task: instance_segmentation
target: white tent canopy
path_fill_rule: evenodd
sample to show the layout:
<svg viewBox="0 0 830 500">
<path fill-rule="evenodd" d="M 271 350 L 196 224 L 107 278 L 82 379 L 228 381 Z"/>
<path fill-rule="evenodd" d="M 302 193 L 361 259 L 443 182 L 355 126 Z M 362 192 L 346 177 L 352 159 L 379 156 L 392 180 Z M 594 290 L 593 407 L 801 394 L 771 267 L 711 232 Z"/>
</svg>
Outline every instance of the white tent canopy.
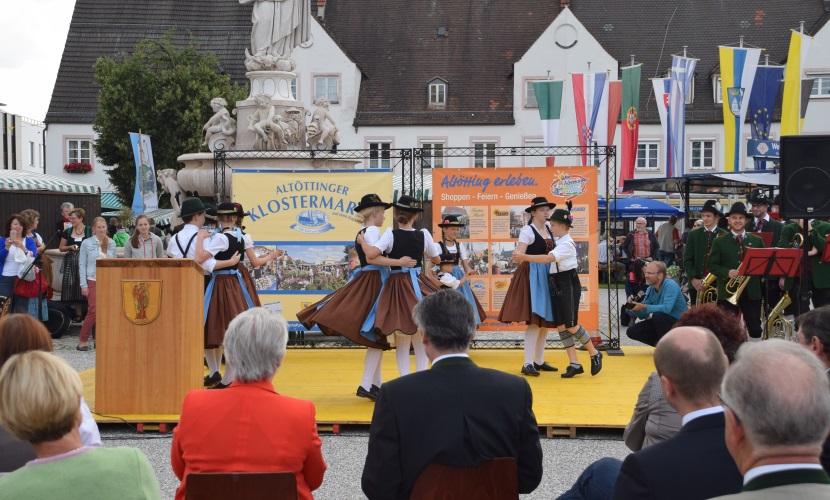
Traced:
<svg viewBox="0 0 830 500">
<path fill-rule="evenodd" d="M 96 194 L 100 193 L 100 189 L 97 185 L 87 184 L 49 175 L 23 171 L 13 170 L 0 170 L 0 191 L 54 191 L 70 193 L 75 193 Z M 82 174 L 75 174 L 81 177 Z"/>
</svg>

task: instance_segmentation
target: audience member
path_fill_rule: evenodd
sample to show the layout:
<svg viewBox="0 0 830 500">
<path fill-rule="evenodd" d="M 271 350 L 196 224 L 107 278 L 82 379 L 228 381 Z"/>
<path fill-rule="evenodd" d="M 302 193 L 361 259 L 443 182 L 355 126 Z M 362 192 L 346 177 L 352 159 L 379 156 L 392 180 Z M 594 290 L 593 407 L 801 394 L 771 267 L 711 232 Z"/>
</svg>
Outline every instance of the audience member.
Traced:
<svg viewBox="0 0 830 500">
<path fill-rule="evenodd" d="M 542 454 L 537 423 L 532 410 L 532 394 L 529 384 L 520 377 L 476 366 L 467 355 L 469 344 L 475 333 L 475 310 L 461 294 L 453 290 L 443 290 L 425 297 L 413 309 L 413 317 L 419 331 L 423 332 L 423 340 L 429 359 L 433 362 L 432 369 L 401 377 L 382 385 L 371 424 L 368 451 L 362 477 L 362 488 L 368 499 L 408 498 L 417 478 L 430 463 L 458 466 L 476 466 L 492 458 L 511 457 L 517 459 L 519 493 L 529 493 L 537 487 L 542 477 Z"/>
<path fill-rule="evenodd" d="M 19 272 L 25 270 L 28 265 L 27 259 L 34 256 L 37 251 L 35 240 L 26 236 L 28 229 L 28 221 L 19 214 L 12 214 L 7 220 L 5 227 L 5 237 L 0 238 L 0 296 L 12 301 L 9 311 L 24 313 L 28 312 L 29 299 L 13 293 Z"/>
<path fill-rule="evenodd" d="M 647 223 L 645 218 L 641 217 L 635 220 L 635 230 L 628 234 L 622 247 L 626 255 L 633 260 L 639 258 L 649 262 L 657 259 L 659 254 L 659 244 L 656 237 L 646 227 Z"/>
<path fill-rule="evenodd" d="M 50 353 L 39 351 L 30 351 L 12 356 L 0 369 L 0 423 L 15 437 L 30 443 L 37 458 L 0 479 L 0 500 L 30 498 L 86 499 L 91 498 L 131 498 L 160 499 L 159 485 L 149 460 L 139 450 L 128 448 L 105 448 L 84 446 L 79 429 L 82 419 L 80 402 L 82 390 L 81 378 L 66 362 Z"/>
<path fill-rule="evenodd" d="M 826 372 L 830 377 L 830 306 L 824 306 L 810 311 L 799 316 L 796 321 L 798 343 L 807 348 L 814 353 L 826 368 Z M 830 434 L 824 442 L 821 457 L 821 462 L 824 470 L 830 474 Z"/>
<path fill-rule="evenodd" d="M 73 204 L 69 202 L 65 202 L 61 204 L 60 209 L 61 214 L 56 223 L 55 231 L 63 232 L 73 226 L 69 218 L 72 210 L 75 208 Z"/>
<path fill-rule="evenodd" d="M 132 235 L 124 247 L 124 258 L 161 258 L 165 257 L 162 239 L 151 231 L 150 219 L 144 215 L 140 215 L 136 217 L 136 230 Z"/>
<path fill-rule="evenodd" d="M 64 252 L 61 270 L 62 277 L 61 294 L 61 300 L 68 306 L 73 305 L 75 310 L 74 322 L 82 322 L 82 307 L 86 299 L 81 290 L 79 273 L 80 257 L 79 253 L 81 245 L 85 239 L 92 237 L 91 227 L 85 225 L 84 221 L 86 214 L 82 208 L 70 210 L 69 217 L 70 226 L 62 233 L 59 245 L 59 250 Z"/>
<path fill-rule="evenodd" d="M 720 395 L 726 416 L 725 442 L 728 449 L 743 476 L 743 488 L 739 494 L 717 497 L 723 499 L 830 499 L 830 476 L 821 468 L 819 456 L 830 425 L 830 387 L 825 368 L 818 358 L 801 347 L 782 340 L 773 339 L 758 343 L 748 343 L 741 347 L 735 362 L 728 371 L 723 381 Z"/>
<path fill-rule="evenodd" d="M 102 217 L 98 217 L 93 220 L 93 227 L 94 237 L 86 239 L 81 243 L 79 266 L 79 273 L 82 295 L 88 299 L 88 311 L 83 323 L 77 350 L 82 351 L 88 351 L 87 341 L 91 334 L 96 321 L 97 260 L 101 258 L 116 258 L 116 249 L 114 241 L 107 236 L 106 220 Z"/>
<path fill-rule="evenodd" d="M 171 457 L 173 472 L 182 481 L 176 493 L 176 499 L 185 499 L 187 474 L 205 472 L 272 472 L 289 471 L 295 473 L 299 500 L 312 500 L 312 492 L 321 485 L 326 467 L 316 426 L 314 405 L 310 402 L 282 396 L 275 392 L 272 381 L 284 358 L 288 333 L 286 321 L 279 315 L 262 308 L 252 308 L 243 312 L 231 321 L 224 339 L 226 362 L 235 369 L 235 380 L 227 389 L 218 391 L 202 390 L 191 391 L 185 398 L 179 424 L 174 430 Z"/>
<path fill-rule="evenodd" d="M 676 250 L 680 243 L 680 237 L 679 232 L 676 226 L 677 218 L 673 214 L 667 222 L 660 226 L 656 232 L 656 236 L 658 240 L 659 248 L 659 257 L 667 266 L 671 266 L 674 262 Z"/>
<path fill-rule="evenodd" d="M 130 235 L 125 227 L 120 223 L 118 223 L 116 231 L 112 238 L 112 239 L 117 247 L 122 248 L 125 246 L 130 237 Z"/>
<path fill-rule="evenodd" d="M 118 219 L 115 217 L 111 217 L 108 222 L 107 228 L 108 236 L 112 239 L 117 231 L 118 225 Z"/>
<path fill-rule="evenodd" d="M 646 281 L 649 287 L 642 302 L 636 302 L 630 297 L 631 308 L 627 310 L 628 314 L 644 321 L 628 327 L 627 334 L 629 338 L 655 347 L 661 337 L 667 333 L 687 308 L 686 300 L 681 291 L 679 286 L 674 280 L 667 278 L 665 263 L 657 261 L 648 264 L 644 273 Z"/>
</svg>

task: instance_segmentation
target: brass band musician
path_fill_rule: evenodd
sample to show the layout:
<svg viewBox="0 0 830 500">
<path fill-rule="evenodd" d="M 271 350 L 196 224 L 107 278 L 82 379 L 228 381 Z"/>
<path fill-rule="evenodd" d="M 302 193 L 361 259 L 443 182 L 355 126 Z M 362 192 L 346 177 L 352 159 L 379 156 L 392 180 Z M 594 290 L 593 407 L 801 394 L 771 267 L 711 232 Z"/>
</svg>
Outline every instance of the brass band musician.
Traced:
<svg viewBox="0 0 830 500">
<path fill-rule="evenodd" d="M 691 276 L 690 299 L 692 305 L 696 305 L 698 293 L 706 291 L 702 280 L 709 272 L 706 263 L 711 251 L 712 243 L 718 235 L 728 232 L 718 226 L 719 219 L 724 216 L 721 205 L 715 200 L 707 200 L 701 210 L 701 219 L 703 223 L 703 227 L 692 229 L 688 235 L 683 260 L 687 275 Z"/>
</svg>

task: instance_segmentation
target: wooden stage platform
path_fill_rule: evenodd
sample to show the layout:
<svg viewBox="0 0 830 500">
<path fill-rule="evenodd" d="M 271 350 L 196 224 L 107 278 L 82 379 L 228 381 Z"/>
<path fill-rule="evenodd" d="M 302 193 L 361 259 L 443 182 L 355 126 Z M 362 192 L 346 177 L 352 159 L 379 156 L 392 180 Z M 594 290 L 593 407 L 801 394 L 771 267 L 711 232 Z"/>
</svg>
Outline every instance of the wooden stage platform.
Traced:
<svg viewBox="0 0 830 500">
<path fill-rule="evenodd" d="M 593 378 L 588 371 L 588 354 L 580 351 L 579 356 L 587 372 L 572 379 L 562 379 L 559 375 L 568 363 L 564 350 L 547 350 L 546 360 L 560 369 L 560 372 L 543 372 L 540 377 L 527 377 L 533 391 L 534 401 L 533 407 L 539 426 L 547 429 L 548 435 L 575 435 L 576 428 L 622 428 L 628 423 L 638 395 L 650 372 L 654 371 L 651 347 L 624 347 L 625 356 L 605 356 L 603 372 Z M 339 425 L 369 425 L 373 410 L 373 402 L 354 396 L 362 374 L 365 349 L 289 349 L 281 369 L 274 378 L 274 385 L 280 394 L 314 401 L 320 430 L 339 432 Z M 518 374 L 522 363 L 523 352 L 515 349 L 474 349 L 469 354 L 478 365 Z M 160 424 L 162 433 L 178 421 L 179 415 L 117 415 L 105 416 L 96 414 L 95 419 L 100 423 L 120 423 L 127 422 L 141 424 L 139 430 L 146 424 Z M 95 413 L 94 368 L 81 373 L 84 389 L 84 398 Z M 384 352 L 383 375 L 385 381 L 398 377 L 395 352 Z"/>
</svg>

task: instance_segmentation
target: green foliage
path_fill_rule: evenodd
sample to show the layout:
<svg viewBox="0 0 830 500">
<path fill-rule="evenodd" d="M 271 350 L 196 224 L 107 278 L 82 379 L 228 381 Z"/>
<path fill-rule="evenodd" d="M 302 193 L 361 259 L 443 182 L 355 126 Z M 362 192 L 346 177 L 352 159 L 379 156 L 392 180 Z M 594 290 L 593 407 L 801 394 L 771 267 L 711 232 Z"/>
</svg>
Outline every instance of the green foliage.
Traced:
<svg viewBox="0 0 830 500">
<path fill-rule="evenodd" d="M 144 39 L 136 45 L 132 54 L 115 57 L 101 57 L 95 63 L 95 80 L 100 87 L 98 109 L 93 125 L 98 137 L 94 145 L 95 153 L 102 163 L 116 167 L 107 173 L 123 204 L 131 205 L 135 181 L 135 163 L 128 132 L 139 132 L 151 136 L 156 169 L 182 168 L 176 159 L 179 155 L 206 150 L 202 145 L 202 126 L 213 114 L 208 102 L 215 97 L 223 97 L 231 105 L 247 96 L 246 89 L 231 83 L 228 75 L 218 73 L 219 61 L 215 55 L 200 51 L 198 41 L 191 36 L 188 46 L 175 46 L 172 40 L 172 31 L 160 39 Z"/>
</svg>

